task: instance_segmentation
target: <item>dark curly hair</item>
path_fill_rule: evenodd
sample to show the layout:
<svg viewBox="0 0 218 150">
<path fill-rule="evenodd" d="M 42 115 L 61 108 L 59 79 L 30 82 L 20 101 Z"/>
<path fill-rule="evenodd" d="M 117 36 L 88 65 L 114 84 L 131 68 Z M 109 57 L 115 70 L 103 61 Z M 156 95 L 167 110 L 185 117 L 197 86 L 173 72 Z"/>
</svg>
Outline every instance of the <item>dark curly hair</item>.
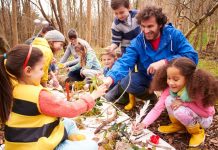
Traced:
<svg viewBox="0 0 218 150">
<path fill-rule="evenodd" d="M 136 17 L 137 21 L 138 24 L 140 25 L 142 21 L 147 20 L 151 17 L 155 17 L 156 19 L 156 23 L 157 21 L 158 25 L 162 25 L 162 28 L 167 22 L 167 16 L 162 12 L 162 8 L 158 8 L 154 6 L 148 6 L 146 7 L 139 12 Z"/>
<path fill-rule="evenodd" d="M 159 69 L 155 74 L 151 83 L 150 87 L 150 91 L 161 91 L 167 88 L 168 87 L 167 82 L 167 69 L 170 67 L 175 67 L 180 70 L 181 74 L 185 77 L 186 81 L 186 86 L 189 97 L 194 100 L 198 98 L 199 96 L 202 97 L 202 101 L 204 106 L 213 106 L 218 98 L 218 79 L 209 73 L 201 69 L 196 69 L 196 64 L 191 60 L 185 57 L 181 57 L 173 60 L 170 62 L 165 66 Z"/>
<path fill-rule="evenodd" d="M 123 6 L 124 7 L 128 9 L 130 7 L 130 3 L 129 0 L 111 0 L 111 7 L 114 11 L 115 10 Z"/>
</svg>

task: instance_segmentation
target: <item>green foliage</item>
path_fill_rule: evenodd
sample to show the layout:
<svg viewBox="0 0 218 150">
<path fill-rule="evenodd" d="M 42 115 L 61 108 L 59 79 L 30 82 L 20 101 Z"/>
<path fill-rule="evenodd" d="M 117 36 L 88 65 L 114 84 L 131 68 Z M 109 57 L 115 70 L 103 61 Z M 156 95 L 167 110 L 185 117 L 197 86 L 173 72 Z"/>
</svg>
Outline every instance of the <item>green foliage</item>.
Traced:
<svg viewBox="0 0 218 150">
<path fill-rule="evenodd" d="M 206 71 L 210 72 L 211 73 L 215 76 L 218 77 L 218 68 L 217 70 L 218 66 L 218 62 L 210 60 L 202 59 L 199 60 L 198 68 L 203 69 Z"/>
</svg>

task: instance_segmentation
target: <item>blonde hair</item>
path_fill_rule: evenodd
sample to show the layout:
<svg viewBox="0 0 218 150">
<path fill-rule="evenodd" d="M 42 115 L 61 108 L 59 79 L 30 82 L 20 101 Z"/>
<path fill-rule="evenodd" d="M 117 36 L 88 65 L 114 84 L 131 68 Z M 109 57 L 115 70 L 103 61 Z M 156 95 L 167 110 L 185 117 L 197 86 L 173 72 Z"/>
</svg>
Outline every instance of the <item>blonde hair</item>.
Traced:
<svg viewBox="0 0 218 150">
<path fill-rule="evenodd" d="M 101 60 L 104 55 L 108 55 L 115 59 L 116 61 L 117 57 L 116 54 L 107 50 L 105 51 L 100 54 L 100 60 L 103 61 Z"/>
</svg>

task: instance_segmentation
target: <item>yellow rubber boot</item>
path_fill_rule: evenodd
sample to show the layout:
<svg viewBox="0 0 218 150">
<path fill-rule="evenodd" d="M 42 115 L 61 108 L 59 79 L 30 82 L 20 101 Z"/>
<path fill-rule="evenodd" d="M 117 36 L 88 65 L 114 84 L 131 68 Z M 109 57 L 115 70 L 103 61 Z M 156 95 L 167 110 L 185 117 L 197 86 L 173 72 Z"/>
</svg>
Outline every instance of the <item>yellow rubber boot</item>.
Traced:
<svg viewBox="0 0 218 150">
<path fill-rule="evenodd" d="M 172 123 L 166 126 L 160 126 L 158 129 L 159 132 L 164 133 L 172 133 L 180 131 L 184 131 L 183 132 L 185 131 L 185 127 L 173 116 L 169 116 L 170 120 Z"/>
<path fill-rule="evenodd" d="M 129 93 L 129 103 L 123 108 L 128 111 L 133 109 L 133 108 L 135 105 L 135 96 Z"/>
<path fill-rule="evenodd" d="M 82 134 L 72 134 L 68 136 L 68 140 L 75 141 L 79 141 L 87 139 L 86 138 L 86 136 Z"/>
<path fill-rule="evenodd" d="M 205 132 L 203 128 L 201 128 L 199 123 L 196 124 L 191 126 L 187 126 L 186 128 L 189 133 L 191 134 L 191 138 L 189 142 L 189 146 L 192 147 L 196 147 L 200 145 L 204 142 L 205 138 Z"/>
</svg>

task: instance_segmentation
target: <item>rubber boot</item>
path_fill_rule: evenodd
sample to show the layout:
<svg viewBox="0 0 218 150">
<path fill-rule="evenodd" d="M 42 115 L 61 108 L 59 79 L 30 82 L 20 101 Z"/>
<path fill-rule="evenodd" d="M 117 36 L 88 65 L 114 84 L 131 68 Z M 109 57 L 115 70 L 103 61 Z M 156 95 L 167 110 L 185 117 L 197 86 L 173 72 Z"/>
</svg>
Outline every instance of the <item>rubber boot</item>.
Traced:
<svg viewBox="0 0 218 150">
<path fill-rule="evenodd" d="M 86 136 L 82 134 L 74 134 L 76 133 L 72 134 L 68 136 L 68 140 L 75 141 L 77 141 L 86 140 Z"/>
<path fill-rule="evenodd" d="M 197 123 L 197 124 L 189 126 L 186 126 L 187 131 L 191 134 L 191 138 L 189 142 L 189 146 L 192 147 L 196 147 L 200 145 L 204 142 L 205 138 L 205 132 L 203 128 L 202 129 L 199 123 Z"/>
<path fill-rule="evenodd" d="M 129 93 L 129 103 L 123 108 L 128 111 L 133 109 L 133 108 L 135 105 L 135 96 L 134 95 Z"/>
<path fill-rule="evenodd" d="M 185 127 L 173 116 L 169 116 L 170 120 L 172 123 L 166 126 L 160 126 L 158 129 L 159 132 L 164 133 L 169 133 L 180 132 L 178 131 L 183 132 L 185 131 Z"/>
</svg>

